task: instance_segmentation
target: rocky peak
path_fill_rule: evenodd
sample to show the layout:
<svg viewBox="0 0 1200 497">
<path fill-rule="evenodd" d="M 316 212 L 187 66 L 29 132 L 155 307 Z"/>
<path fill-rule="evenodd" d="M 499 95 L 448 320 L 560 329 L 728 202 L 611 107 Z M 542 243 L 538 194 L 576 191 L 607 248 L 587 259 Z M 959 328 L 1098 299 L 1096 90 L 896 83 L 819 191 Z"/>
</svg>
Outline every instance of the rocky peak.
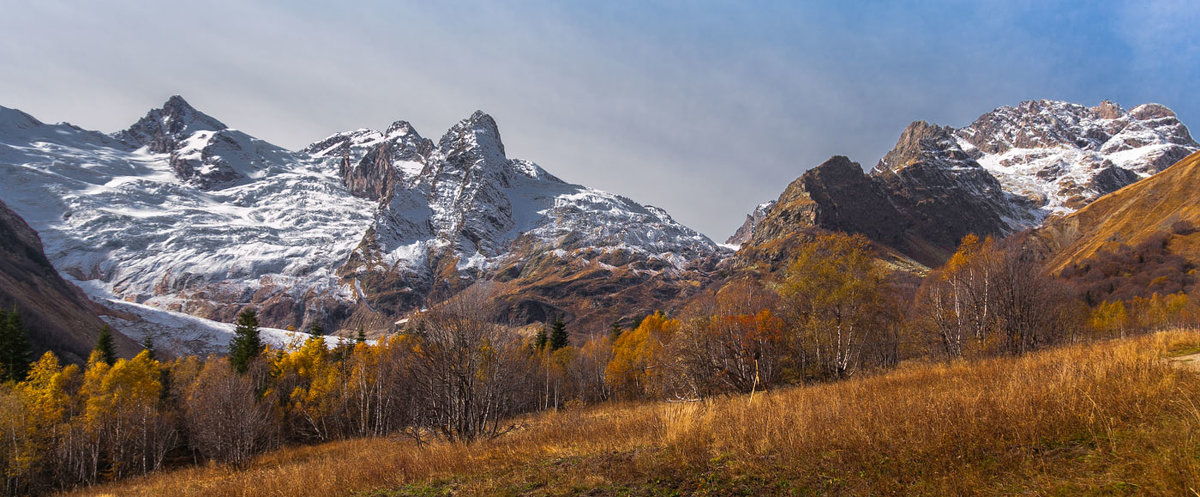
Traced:
<svg viewBox="0 0 1200 497">
<path fill-rule="evenodd" d="M 876 172 L 895 172 L 916 162 L 923 161 L 942 161 L 946 160 L 961 161 L 969 160 L 968 155 L 962 151 L 953 135 L 954 128 L 932 125 L 924 121 L 914 121 L 902 133 L 895 147 L 884 156 L 875 167 Z"/>
<path fill-rule="evenodd" d="M 409 122 L 403 120 L 399 120 L 392 123 L 387 129 L 384 136 L 391 137 L 395 137 L 406 136 L 412 134 L 418 137 L 420 136 Z"/>
<path fill-rule="evenodd" d="M 437 147 L 440 154 L 449 160 L 458 157 L 467 158 L 463 155 L 468 155 L 472 164 L 480 163 L 493 165 L 507 162 L 505 151 L 496 122 L 491 116 L 481 111 L 476 111 L 469 117 L 456 124 L 440 139 Z"/>
<path fill-rule="evenodd" d="M 1125 112 L 1119 105 L 1109 100 L 1103 100 L 1100 104 L 1089 109 L 1102 119 L 1117 119 L 1123 116 Z"/>
<path fill-rule="evenodd" d="M 227 129 L 226 125 L 212 117 L 197 110 L 177 94 L 167 100 L 161 108 L 153 109 L 129 128 L 115 134 L 115 138 L 134 148 L 145 146 L 153 153 L 166 153 L 175 148 L 178 142 L 198 131 L 219 131 Z"/>
<path fill-rule="evenodd" d="M 933 260 L 937 255 L 921 258 L 927 254 L 908 245 L 906 236 L 912 221 L 907 214 L 896 209 L 882 179 L 864 173 L 860 165 L 843 156 L 834 156 L 815 168 L 808 170 L 788 186 L 773 205 L 769 207 L 749 238 L 739 249 L 739 264 L 765 265 L 773 270 L 784 268 L 790 257 L 815 233 L 824 230 L 863 234 L 893 254 L 899 253 L 922 260 Z"/>
<path fill-rule="evenodd" d="M 748 242 L 753 235 L 756 227 L 766 216 L 777 202 L 774 199 L 757 205 L 753 211 L 747 215 L 744 223 L 736 230 L 734 234 L 727 239 L 725 243 L 729 245 L 737 245 L 739 246 Z"/>
<path fill-rule="evenodd" d="M 1176 114 L 1168 108 L 1162 105 L 1154 103 L 1149 103 L 1138 106 L 1131 110 L 1129 114 L 1135 119 L 1142 120 L 1148 120 L 1168 118 L 1174 119 L 1177 118 Z"/>
<path fill-rule="evenodd" d="M 1172 111 L 1158 104 L 1144 104 L 1127 111 L 1116 103 L 1106 100 L 1092 107 L 1052 100 L 1035 100 L 1021 103 L 1014 107 L 1000 107 L 981 116 L 969 126 L 954 131 L 961 147 L 1001 182 L 1005 191 L 1024 200 L 1035 224 L 1049 214 L 1066 214 L 1083 206 L 1100 196 L 1168 167 L 1200 147 Z"/>
</svg>

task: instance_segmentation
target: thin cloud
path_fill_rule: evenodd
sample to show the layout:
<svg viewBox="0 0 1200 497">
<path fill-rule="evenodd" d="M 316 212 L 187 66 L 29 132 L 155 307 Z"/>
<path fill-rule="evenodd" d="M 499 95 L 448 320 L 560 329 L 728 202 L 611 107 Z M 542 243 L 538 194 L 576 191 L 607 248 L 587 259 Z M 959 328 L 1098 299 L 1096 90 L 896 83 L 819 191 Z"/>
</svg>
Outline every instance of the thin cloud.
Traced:
<svg viewBox="0 0 1200 497">
<path fill-rule="evenodd" d="M 1141 19 L 1105 5 L 1083 8 L 1004 2 L 880 3 L 864 8 L 795 4 L 607 2 L 602 4 L 425 2 L 419 3 L 361 2 L 329 8 L 304 3 L 225 1 L 200 5 L 134 2 L 74 3 L 48 1 L 7 6 L 0 27 L 14 43 L 0 45 L 2 105 L 20 108 L 48 121 L 65 120 L 104 131 L 119 130 L 175 92 L 230 125 L 289 148 L 298 148 L 338 131 L 363 127 L 383 128 L 396 119 L 407 120 L 432 139 L 477 108 L 495 115 L 510 155 L 535 161 L 564 179 L 619 193 L 667 209 L 675 218 L 721 241 L 754 205 L 777 196 L 785 184 L 832 154 L 843 154 L 870 168 L 894 143 L 902 128 L 916 118 L 961 127 L 989 109 L 1031 98 L 1060 98 L 1090 104 L 1107 97 L 1131 105 L 1154 99 L 1174 107 L 1186 121 L 1192 105 L 1183 80 L 1171 82 L 1159 64 L 1162 77 L 1150 82 L 1123 69 L 1137 60 L 1197 66 L 1195 44 L 1174 26 L 1151 36 L 1142 32 L 1196 13 L 1187 4 L 1163 2 Z"/>
</svg>

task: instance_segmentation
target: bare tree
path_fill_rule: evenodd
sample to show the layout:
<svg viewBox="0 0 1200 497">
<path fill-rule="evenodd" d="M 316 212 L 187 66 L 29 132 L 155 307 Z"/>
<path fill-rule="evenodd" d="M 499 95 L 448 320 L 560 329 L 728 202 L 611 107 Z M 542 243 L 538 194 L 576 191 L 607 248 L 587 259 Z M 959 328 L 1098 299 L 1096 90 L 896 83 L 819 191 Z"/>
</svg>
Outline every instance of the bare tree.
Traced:
<svg viewBox="0 0 1200 497">
<path fill-rule="evenodd" d="M 254 455 L 267 448 L 271 439 L 272 424 L 269 403 L 259 398 L 255 378 L 263 375 L 261 362 L 254 363 L 247 375 L 237 375 L 224 359 L 210 357 L 189 388 L 184 399 L 184 420 L 190 441 L 203 457 L 241 467 L 246 466 Z"/>
<path fill-rule="evenodd" d="M 992 298 L 1003 351 L 1010 354 L 1021 354 L 1059 341 L 1065 335 L 1064 324 L 1059 311 L 1068 300 L 1060 284 L 1044 273 L 1039 265 L 1030 257 L 1017 250 L 1005 251 L 997 260 L 992 275 L 994 291 Z"/>
<path fill-rule="evenodd" d="M 531 394 L 533 364 L 529 355 L 513 330 L 487 320 L 493 314 L 490 288 L 486 284 L 471 287 L 423 315 L 420 326 L 423 330 L 413 358 L 413 374 L 419 385 L 419 397 L 424 404 L 422 422 L 448 439 L 468 441 L 496 435 L 505 431 L 504 421 L 508 417 L 531 409 L 537 403 Z"/>
</svg>

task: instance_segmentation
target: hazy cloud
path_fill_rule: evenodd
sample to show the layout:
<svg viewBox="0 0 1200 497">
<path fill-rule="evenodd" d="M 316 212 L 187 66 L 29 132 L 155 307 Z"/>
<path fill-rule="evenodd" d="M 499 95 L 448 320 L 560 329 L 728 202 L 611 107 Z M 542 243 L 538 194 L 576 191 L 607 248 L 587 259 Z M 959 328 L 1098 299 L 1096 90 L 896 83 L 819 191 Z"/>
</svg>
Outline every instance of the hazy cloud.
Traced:
<svg viewBox="0 0 1200 497">
<path fill-rule="evenodd" d="M 0 105 L 20 108 L 46 121 L 65 121 L 105 131 L 121 129 L 176 92 L 229 125 L 294 149 L 339 131 L 363 127 L 381 128 L 404 118 L 432 139 L 477 108 L 497 118 L 510 156 L 534 160 L 560 177 L 663 207 L 681 221 L 723 241 L 755 204 L 773 198 L 797 175 L 834 154 L 847 155 L 868 168 L 891 147 L 904 126 L 916 118 L 961 127 L 992 108 L 1032 98 L 1056 98 L 1091 104 L 1108 97 L 1128 106 L 1152 100 L 1172 106 L 1185 122 L 1199 110 L 1187 90 L 1197 64 L 1197 44 L 1185 29 L 1196 24 L 1196 8 L 1185 2 L 1155 2 L 1152 9 L 1101 3 L 1077 7 L 1012 2 L 868 3 L 851 8 L 805 2 L 418 2 L 358 2 L 339 6 L 302 2 L 226 1 L 209 3 L 0 1 L 0 30 L 7 34 L 0 48 Z"/>
</svg>

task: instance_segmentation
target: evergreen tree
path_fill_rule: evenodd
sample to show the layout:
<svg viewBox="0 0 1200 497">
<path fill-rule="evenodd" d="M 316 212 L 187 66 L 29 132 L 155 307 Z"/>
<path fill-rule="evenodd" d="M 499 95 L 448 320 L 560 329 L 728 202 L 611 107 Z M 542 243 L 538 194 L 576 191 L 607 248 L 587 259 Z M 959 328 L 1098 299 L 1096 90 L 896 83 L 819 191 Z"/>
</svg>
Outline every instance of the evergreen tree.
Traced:
<svg viewBox="0 0 1200 497">
<path fill-rule="evenodd" d="M 325 332 L 320 322 L 315 320 L 310 327 L 309 334 L 313 337 L 319 337 L 324 336 Z"/>
<path fill-rule="evenodd" d="M 565 326 L 565 324 L 560 317 L 556 318 L 551 327 L 551 332 L 549 336 L 549 343 L 551 351 L 557 350 L 567 346 L 569 344 L 568 335 Z"/>
<path fill-rule="evenodd" d="M 107 325 L 103 325 L 99 333 L 94 350 L 99 352 L 102 360 L 110 366 L 114 364 L 116 360 L 115 346 L 111 332 L 111 328 Z"/>
<path fill-rule="evenodd" d="M 619 319 L 614 320 L 610 327 L 610 338 L 614 343 L 623 331 Z"/>
<path fill-rule="evenodd" d="M 364 329 L 360 326 L 357 332 L 356 338 L 356 342 L 359 343 L 365 343 L 366 341 L 366 337 Z"/>
<path fill-rule="evenodd" d="M 151 335 L 148 335 L 143 339 L 142 344 L 143 348 L 148 352 L 150 358 L 157 360 L 157 351 Z"/>
<path fill-rule="evenodd" d="M 264 348 L 260 335 L 256 313 L 253 309 L 247 308 L 238 315 L 235 331 L 235 337 L 231 340 L 229 356 L 231 366 L 239 373 L 245 373 L 248 369 L 251 362 L 261 354 Z"/>
<path fill-rule="evenodd" d="M 548 340 L 547 331 L 544 325 L 538 332 L 535 337 L 534 342 L 534 346 L 535 350 L 540 351 L 546 347 Z"/>
<path fill-rule="evenodd" d="M 32 348 L 27 336 L 22 320 L 15 306 L 8 312 L 0 311 L 0 369 L 0 381 L 21 381 L 25 379 L 31 362 Z"/>
</svg>

